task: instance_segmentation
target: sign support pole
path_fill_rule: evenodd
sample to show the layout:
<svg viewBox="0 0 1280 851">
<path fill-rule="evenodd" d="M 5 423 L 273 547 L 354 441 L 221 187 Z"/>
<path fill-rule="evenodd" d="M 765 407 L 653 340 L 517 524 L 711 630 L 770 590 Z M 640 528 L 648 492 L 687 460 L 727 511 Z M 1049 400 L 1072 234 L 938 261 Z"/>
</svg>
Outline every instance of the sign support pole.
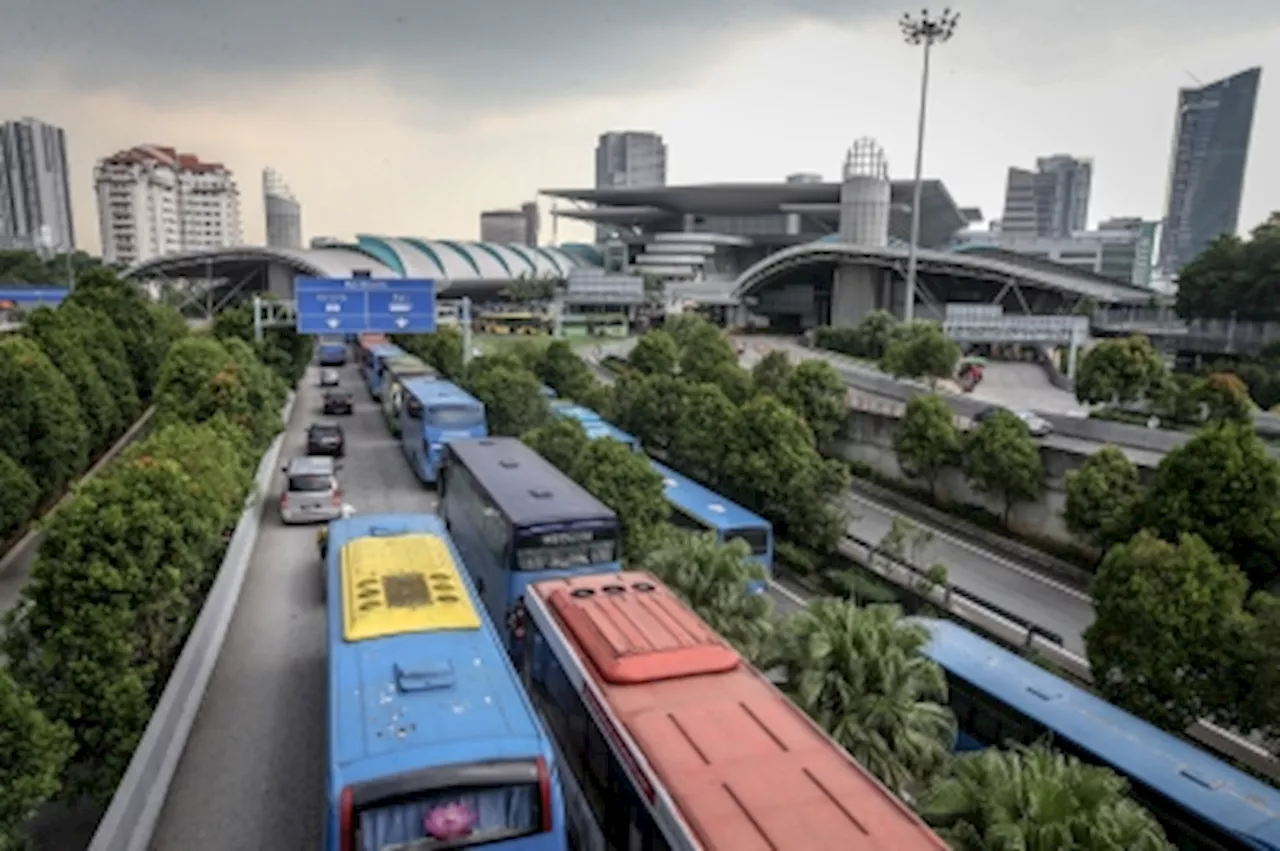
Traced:
<svg viewBox="0 0 1280 851">
<path fill-rule="evenodd" d="M 264 338 L 263 320 L 262 313 L 263 307 L 260 296 L 255 295 L 252 300 L 253 306 L 254 334 L 254 338 L 255 342 L 261 342 Z"/>
<path fill-rule="evenodd" d="M 470 362 L 472 358 L 472 332 L 471 301 L 469 297 L 463 297 L 461 307 L 461 312 L 460 321 L 462 326 L 463 340 L 463 361 L 464 365 Z"/>
</svg>

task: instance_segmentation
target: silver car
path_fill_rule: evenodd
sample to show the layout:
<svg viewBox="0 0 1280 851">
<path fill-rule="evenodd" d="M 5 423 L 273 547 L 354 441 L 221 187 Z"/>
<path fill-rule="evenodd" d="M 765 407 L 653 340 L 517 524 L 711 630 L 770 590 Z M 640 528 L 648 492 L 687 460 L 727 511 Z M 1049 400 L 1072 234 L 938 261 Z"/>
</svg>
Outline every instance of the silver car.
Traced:
<svg viewBox="0 0 1280 851">
<path fill-rule="evenodd" d="M 282 468 L 286 480 L 280 498 L 280 512 L 282 521 L 287 524 L 325 522 L 341 517 L 343 507 L 341 489 L 336 475 L 341 466 L 331 457 L 306 456 L 293 459 Z"/>
<path fill-rule="evenodd" d="M 1034 412 L 1026 409 L 1012 409 L 1012 413 L 1020 419 L 1026 424 L 1031 435 L 1038 437 L 1046 436 L 1052 432 L 1053 428 L 1052 424 L 1038 415 Z"/>
<path fill-rule="evenodd" d="M 329 368 L 325 368 L 320 371 L 319 383 L 321 387 L 336 387 L 341 385 L 340 374 L 337 369 Z"/>
</svg>

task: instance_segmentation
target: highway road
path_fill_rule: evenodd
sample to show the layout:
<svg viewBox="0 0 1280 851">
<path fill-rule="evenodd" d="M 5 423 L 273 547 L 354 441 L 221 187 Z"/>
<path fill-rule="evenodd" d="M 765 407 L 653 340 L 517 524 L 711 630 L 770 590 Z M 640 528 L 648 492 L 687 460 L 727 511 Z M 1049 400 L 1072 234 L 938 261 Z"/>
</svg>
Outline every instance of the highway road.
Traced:
<svg viewBox="0 0 1280 851">
<path fill-rule="evenodd" d="M 151 847 L 152 851 L 229 851 L 318 848 L 322 842 L 327 710 L 325 624 L 315 526 L 283 527 L 275 507 L 280 475 L 267 497 L 266 514 L 236 612 L 168 796 Z M 360 513 L 434 511 L 435 499 L 414 477 L 354 367 L 345 368 L 341 382 L 356 393 L 354 416 L 338 418 L 346 431 L 347 455 L 340 473 L 345 500 Z M 305 451 L 305 429 L 320 416 L 320 392 L 314 367 L 302 383 L 285 440 L 282 462 Z"/>
</svg>

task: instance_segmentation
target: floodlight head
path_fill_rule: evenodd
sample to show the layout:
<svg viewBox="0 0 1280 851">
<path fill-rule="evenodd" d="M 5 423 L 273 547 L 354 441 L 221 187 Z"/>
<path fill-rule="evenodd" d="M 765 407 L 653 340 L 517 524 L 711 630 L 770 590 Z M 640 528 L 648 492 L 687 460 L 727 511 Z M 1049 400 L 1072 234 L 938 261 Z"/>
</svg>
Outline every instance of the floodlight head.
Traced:
<svg viewBox="0 0 1280 851">
<path fill-rule="evenodd" d="M 922 9 L 918 19 L 905 12 L 900 20 L 900 27 L 907 42 L 913 45 L 924 43 L 930 45 L 936 42 L 945 42 L 953 36 L 960 15 L 949 7 L 945 7 L 940 16 L 932 17 L 927 9 Z"/>
</svg>

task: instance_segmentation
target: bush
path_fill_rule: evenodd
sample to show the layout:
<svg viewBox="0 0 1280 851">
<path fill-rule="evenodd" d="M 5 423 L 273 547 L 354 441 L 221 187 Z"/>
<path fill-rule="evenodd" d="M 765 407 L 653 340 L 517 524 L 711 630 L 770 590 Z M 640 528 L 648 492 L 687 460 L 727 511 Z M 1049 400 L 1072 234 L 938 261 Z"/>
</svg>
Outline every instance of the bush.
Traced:
<svg viewBox="0 0 1280 851">
<path fill-rule="evenodd" d="M 20 530 L 31 517 L 39 502 L 40 490 L 30 473 L 7 454 L 0 452 L 0 542 L 8 541 L 11 536 Z"/>
<path fill-rule="evenodd" d="M 0 446 L 15 460 L 27 469 L 41 490 L 41 497 L 47 498 L 57 493 L 85 468 L 88 456 L 88 436 L 74 391 L 66 380 L 34 342 L 22 336 L 9 335 L 0 340 L 0 386 L 5 390 L 0 396 Z"/>
<path fill-rule="evenodd" d="M 56 794 L 60 787 L 60 776 L 71 751 L 70 735 L 66 728 L 49 720 L 41 711 L 34 696 L 20 687 L 4 669 L 0 668 L 0 754 L 5 755 L 0 761 L 0 850 L 17 849 L 23 846 L 20 830 L 39 805 Z"/>
</svg>

